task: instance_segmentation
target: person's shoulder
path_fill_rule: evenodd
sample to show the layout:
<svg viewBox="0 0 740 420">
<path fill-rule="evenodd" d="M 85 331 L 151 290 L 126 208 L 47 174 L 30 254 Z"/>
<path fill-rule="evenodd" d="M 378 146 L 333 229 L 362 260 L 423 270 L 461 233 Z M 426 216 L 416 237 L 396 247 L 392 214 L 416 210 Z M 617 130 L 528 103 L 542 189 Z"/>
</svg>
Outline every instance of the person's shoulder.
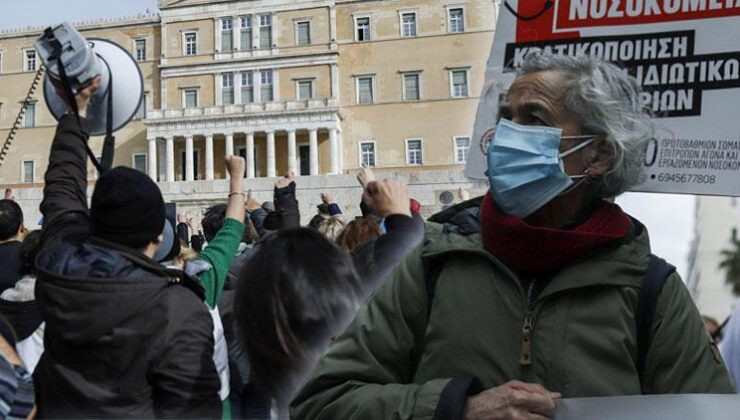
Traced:
<svg viewBox="0 0 740 420">
<path fill-rule="evenodd" d="M 436 254 L 457 251 L 463 252 L 467 251 L 478 252 L 483 249 L 483 243 L 479 233 L 463 234 L 451 231 L 445 228 L 445 225 L 440 223 L 427 221 L 424 227 L 424 237 L 422 241 L 422 256 L 429 254 Z"/>
<path fill-rule="evenodd" d="M 210 316 L 209 311 L 203 298 L 198 292 L 197 287 L 201 287 L 198 284 L 194 285 L 187 284 L 181 280 L 170 279 L 170 284 L 162 289 L 160 295 L 160 301 L 161 307 L 164 313 L 162 315 L 167 317 L 169 325 L 179 327 L 189 328 L 189 325 L 195 326 L 194 322 L 202 321 L 199 325 L 210 322 Z"/>
</svg>

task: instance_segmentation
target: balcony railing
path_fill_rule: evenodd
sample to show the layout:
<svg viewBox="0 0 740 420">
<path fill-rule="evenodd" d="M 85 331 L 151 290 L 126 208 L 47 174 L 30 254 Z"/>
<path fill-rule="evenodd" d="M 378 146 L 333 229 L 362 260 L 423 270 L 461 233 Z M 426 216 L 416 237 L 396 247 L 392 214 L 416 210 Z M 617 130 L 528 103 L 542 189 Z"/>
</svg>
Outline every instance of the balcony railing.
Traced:
<svg viewBox="0 0 740 420">
<path fill-rule="evenodd" d="M 320 110 L 337 108 L 339 104 L 338 100 L 334 98 L 328 98 L 326 99 L 316 99 L 292 101 L 271 102 L 212 106 L 189 108 L 158 110 L 148 110 L 146 116 L 146 120 L 171 119 L 197 117 L 220 116 L 242 114 L 255 114 L 280 112 Z"/>
</svg>

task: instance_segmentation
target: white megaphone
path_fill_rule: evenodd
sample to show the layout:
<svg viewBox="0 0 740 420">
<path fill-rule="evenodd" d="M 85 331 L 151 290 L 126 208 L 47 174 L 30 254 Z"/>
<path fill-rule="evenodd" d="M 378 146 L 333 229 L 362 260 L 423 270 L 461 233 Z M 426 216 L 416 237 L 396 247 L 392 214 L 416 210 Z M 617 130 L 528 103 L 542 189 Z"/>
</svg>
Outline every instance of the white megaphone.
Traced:
<svg viewBox="0 0 740 420">
<path fill-rule="evenodd" d="M 44 94 L 47 105 L 52 115 L 58 120 L 68 111 L 67 103 L 56 91 L 54 84 L 62 85 L 65 77 L 72 94 L 76 94 L 87 83 L 97 76 L 101 77 L 100 87 L 95 93 L 88 104 L 86 119 L 92 136 L 106 134 L 108 126 L 108 118 L 110 114 L 112 132 L 118 130 L 133 118 L 140 105 L 143 95 L 143 79 L 140 69 L 131 55 L 123 48 L 117 44 L 107 40 L 96 38 L 85 39 L 71 24 L 66 22 L 56 26 L 48 28 L 36 42 L 35 47 L 47 69 L 44 86 Z"/>
</svg>

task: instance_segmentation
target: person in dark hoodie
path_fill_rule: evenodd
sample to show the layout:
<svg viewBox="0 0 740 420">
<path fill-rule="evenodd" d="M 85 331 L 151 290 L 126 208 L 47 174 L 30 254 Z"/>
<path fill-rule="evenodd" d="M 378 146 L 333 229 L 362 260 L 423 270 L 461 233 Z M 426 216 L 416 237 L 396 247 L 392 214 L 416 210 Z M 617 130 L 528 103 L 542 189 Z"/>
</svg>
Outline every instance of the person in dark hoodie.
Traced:
<svg viewBox="0 0 740 420">
<path fill-rule="evenodd" d="M 44 349 L 43 344 L 44 326 L 38 306 L 35 300 L 35 291 L 36 277 L 35 260 L 39 250 L 42 233 L 39 229 L 28 233 L 22 243 L 19 251 L 20 263 L 19 273 L 22 277 L 16 283 L 14 287 L 7 289 L 0 294 L 0 312 L 10 324 L 15 332 L 17 340 L 16 349 L 26 368 L 29 372 L 33 372 Z"/>
<path fill-rule="evenodd" d="M 150 178 L 134 169 L 119 167 L 103 172 L 96 183 L 89 211 L 86 198 L 86 149 L 89 133 L 84 115 L 69 113 L 61 118 L 51 148 L 41 209 L 45 222 L 41 249 L 37 258 L 36 296 L 42 316 L 46 323 L 44 352 L 34 374 L 39 417 L 68 418 L 216 418 L 220 416 L 219 381 L 213 359 L 213 322 L 204 303 L 204 291 L 197 281 L 181 271 L 163 267 L 152 259 L 161 241 L 165 220 L 165 207 L 161 192 Z M 100 84 L 97 78 L 75 97 L 77 109 L 85 110 L 90 97 Z"/>
<path fill-rule="evenodd" d="M 18 273 L 19 263 L 19 250 L 27 231 L 24 225 L 23 212 L 19 205 L 11 199 L 2 199 L 0 202 L 0 261 L 4 261 L 0 266 L 0 292 L 13 286 L 20 277 Z"/>
</svg>

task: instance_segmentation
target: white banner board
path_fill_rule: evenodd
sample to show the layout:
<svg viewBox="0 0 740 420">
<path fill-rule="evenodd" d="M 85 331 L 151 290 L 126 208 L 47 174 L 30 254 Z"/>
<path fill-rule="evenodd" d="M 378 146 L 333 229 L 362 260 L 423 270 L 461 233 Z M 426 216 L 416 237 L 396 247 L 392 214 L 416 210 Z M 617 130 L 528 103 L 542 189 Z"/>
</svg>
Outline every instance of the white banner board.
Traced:
<svg viewBox="0 0 740 420">
<path fill-rule="evenodd" d="M 485 179 L 486 161 L 478 143 L 485 131 L 495 126 L 499 97 L 505 93 L 527 53 L 536 50 L 544 50 L 555 54 L 596 56 L 617 63 L 629 71 L 643 87 L 643 103 L 653 113 L 656 133 L 646 152 L 645 163 L 648 175 L 645 183 L 632 189 L 636 191 L 725 195 L 740 195 L 740 0 L 502 0 L 493 44 L 487 64 L 486 79 L 479 104 L 466 174 L 470 178 Z"/>
<path fill-rule="evenodd" d="M 727 395 L 705 394 L 678 394 L 674 395 L 629 396 L 567 399 L 558 401 L 555 414 L 553 420 L 677 420 L 699 420 L 703 419 L 720 420 L 737 420 L 740 416 L 740 397 L 736 394 Z"/>
</svg>

